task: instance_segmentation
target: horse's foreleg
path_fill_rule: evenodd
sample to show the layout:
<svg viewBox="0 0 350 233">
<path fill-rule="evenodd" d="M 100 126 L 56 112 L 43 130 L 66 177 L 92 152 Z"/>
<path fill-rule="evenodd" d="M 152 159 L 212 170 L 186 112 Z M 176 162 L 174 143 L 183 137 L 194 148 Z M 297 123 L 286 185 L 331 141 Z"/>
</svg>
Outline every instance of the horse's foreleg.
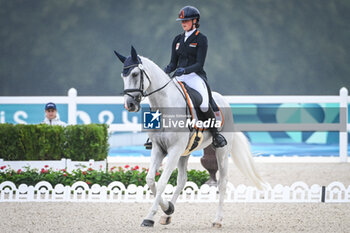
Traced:
<svg viewBox="0 0 350 233">
<path fill-rule="evenodd" d="M 151 157 L 149 170 L 146 177 L 146 181 L 153 195 L 156 196 L 157 192 L 157 190 L 155 180 L 156 172 L 157 172 L 164 157 L 164 155 L 162 151 L 158 148 L 156 144 L 154 142 L 153 148 L 151 152 Z M 151 210 L 141 225 L 142 226 L 153 226 L 154 222 L 153 218 L 157 210 L 154 211 L 153 206 Z M 160 201 L 160 205 L 163 206 L 168 206 L 168 205 L 167 201 L 166 204 L 161 198 Z"/>
<path fill-rule="evenodd" d="M 189 156 L 181 156 L 178 163 L 178 171 L 177 184 L 176 189 L 171 200 L 171 202 L 174 206 L 176 202 L 186 183 L 187 179 L 187 168 Z M 170 224 L 171 220 L 171 214 L 169 215 L 165 213 L 161 218 L 160 223 L 164 225 Z"/>
<path fill-rule="evenodd" d="M 153 195 L 156 196 L 157 190 L 155 182 L 155 179 L 156 173 L 159 169 L 161 163 L 163 159 L 163 156 L 159 157 L 154 158 L 156 159 L 151 159 L 151 165 L 147 174 L 146 179 L 147 184 L 152 192 Z M 166 204 L 163 200 L 161 200 L 160 205 L 163 206 L 167 206 L 167 202 Z"/>
<path fill-rule="evenodd" d="M 176 150 L 172 150 L 172 152 L 169 151 L 168 158 L 166 165 L 160 178 L 158 182 L 156 196 L 150 211 L 142 224 L 142 226 L 148 226 L 144 224 L 148 224 L 150 220 L 152 223 L 153 221 L 152 226 L 154 222 L 153 220 L 158 208 L 158 204 L 159 206 L 163 201 L 161 196 L 164 191 L 170 177 L 172 173 L 175 168 L 180 156 L 180 154 L 176 151 L 180 151 L 178 149 Z M 163 210 L 168 212 L 170 215 L 173 211 L 173 206 L 171 203 L 167 202 L 168 203 L 164 203 L 161 206 Z"/>
<path fill-rule="evenodd" d="M 219 178 L 218 188 L 219 190 L 219 203 L 216 215 L 216 217 L 213 223 L 213 227 L 220 227 L 222 226 L 223 216 L 223 205 L 226 191 L 227 183 L 228 177 L 227 179 L 228 173 L 228 154 L 227 149 L 226 151 L 227 146 L 223 148 L 217 148 L 216 151 L 216 155 L 220 177 Z"/>
<path fill-rule="evenodd" d="M 181 156 L 178 163 L 178 169 L 177 186 L 173 196 L 171 200 L 172 203 L 175 204 L 177 199 L 184 187 L 186 183 L 187 179 L 187 168 L 189 156 Z"/>
</svg>

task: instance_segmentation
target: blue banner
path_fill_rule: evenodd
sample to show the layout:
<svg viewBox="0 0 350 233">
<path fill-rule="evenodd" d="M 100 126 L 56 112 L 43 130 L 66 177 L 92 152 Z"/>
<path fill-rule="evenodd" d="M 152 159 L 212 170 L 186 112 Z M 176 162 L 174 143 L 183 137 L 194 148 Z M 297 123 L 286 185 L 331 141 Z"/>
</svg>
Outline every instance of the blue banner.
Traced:
<svg viewBox="0 0 350 233">
<path fill-rule="evenodd" d="M 291 105 L 285 104 L 231 104 L 235 123 L 302 123 L 301 120 L 308 120 L 308 123 L 335 123 L 339 122 L 339 104 L 295 104 Z M 77 124 L 102 123 L 113 124 L 142 123 L 142 113 L 131 113 L 124 109 L 123 104 L 77 104 Z M 338 143 L 339 139 L 339 133 L 335 132 L 247 132 L 246 135 L 250 138 L 251 142 L 276 143 L 302 142 L 307 143 Z M 0 104 L 0 123 L 27 124 L 39 124 L 44 120 L 45 116 L 44 104 Z M 57 109 L 61 120 L 68 123 L 68 104 L 57 104 Z M 284 107 L 289 107 L 288 111 L 281 111 Z"/>
</svg>

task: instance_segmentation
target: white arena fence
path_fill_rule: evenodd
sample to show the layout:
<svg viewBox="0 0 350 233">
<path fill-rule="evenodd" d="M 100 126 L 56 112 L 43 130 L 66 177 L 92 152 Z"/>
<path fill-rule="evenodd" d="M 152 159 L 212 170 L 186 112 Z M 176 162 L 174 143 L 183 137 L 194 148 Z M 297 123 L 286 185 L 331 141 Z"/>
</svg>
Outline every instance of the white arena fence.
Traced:
<svg viewBox="0 0 350 233">
<path fill-rule="evenodd" d="M 118 203 L 131 202 L 144 203 L 153 202 L 154 198 L 148 186 L 143 186 L 130 185 L 126 187 L 122 183 L 117 181 L 110 183 L 107 187 L 95 184 L 90 188 L 87 183 L 80 181 L 75 183 L 71 186 L 65 186 L 59 183 L 54 187 L 49 183 L 45 181 L 40 182 L 33 186 L 29 186 L 22 184 L 17 188 L 13 182 L 6 181 L 0 184 L 0 202 L 114 202 Z M 242 203 L 316 203 L 320 202 L 333 203 L 350 203 L 350 185 L 346 188 L 341 182 L 333 182 L 326 186 L 321 186 L 316 184 L 309 186 L 303 182 L 296 182 L 289 186 L 277 185 L 264 191 L 261 191 L 254 187 L 248 186 L 241 184 L 236 187 L 230 183 L 228 183 L 226 194 L 225 202 Z M 187 182 L 185 187 L 178 199 L 178 202 L 197 203 L 214 202 L 218 202 L 218 188 L 204 184 L 200 188 L 194 182 Z M 168 184 L 163 197 L 169 200 L 174 192 L 176 187 Z"/>
<path fill-rule="evenodd" d="M 236 130 L 245 131 L 330 131 L 334 131 L 339 132 L 339 162 L 347 162 L 348 156 L 348 131 L 350 127 L 348 123 L 348 104 L 350 100 L 347 89 L 344 87 L 340 89 L 339 95 L 329 96 L 314 96 L 310 95 L 306 96 L 279 95 L 273 96 L 264 95 L 260 96 L 225 96 L 226 100 L 231 104 L 281 104 L 279 103 L 292 104 L 323 103 L 338 104 L 341 110 L 339 123 L 294 124 L 261 123 L 257 124 L 235 124 Z M 123 104 L 125 99 L 121 96 L 78 96 L 76 89 L 72 88 L 68 91 L 68 96 L 51 96 L 29 97 L 25 96 L 19 97 L 4 96 L 0 97 L 0 105 L 13 104 L 45 104 L 52 101 L 58 104 L 68 104 L 68 124 L 77 124 L 77 116 L 85 115 L 82 112 L 77 110 L 77 104 L 83 104 L 87 105 L 92 104 Z M 123 123 L 114 124 L 110 124 L 109 130 L 112 132 L 140 132 L 143 126 L 133 120 L 129 121 L 125 111 L 122 115 Z M 104 113 L 100 116 L 102 121 L 104 116 L 110 116 L 110 121 L 112 117 L 106 113 Z M 0 113 L 0 122 L 4 122 L 4 118 Z M 149 103 L 146 97 L 145 104 Z"/>
</svg>

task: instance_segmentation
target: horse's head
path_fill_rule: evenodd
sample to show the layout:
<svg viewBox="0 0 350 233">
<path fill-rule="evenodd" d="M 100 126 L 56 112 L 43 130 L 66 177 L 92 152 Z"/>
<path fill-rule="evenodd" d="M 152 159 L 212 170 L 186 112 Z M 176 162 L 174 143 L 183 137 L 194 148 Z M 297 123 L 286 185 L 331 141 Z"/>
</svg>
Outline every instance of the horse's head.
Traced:
<svg viewBox="0 0 350 233">
<path fill-rule="evenodd" d="M 121 75 L 123 79 L 124 83 L 124 107 L 130 112 L 136 112 L 140 110 L 140 103 L 145 92 L 150 84 L 150 80 L 148 76 L 145 72 L 143 67 L 142 62 L 135 49 L 131 46 L 131 56 L 127 57 L 127 58 L 118 53 L 119 52 L 114 51 L 119 60 L 124 64 L 123 71 Z"/>
</svg>

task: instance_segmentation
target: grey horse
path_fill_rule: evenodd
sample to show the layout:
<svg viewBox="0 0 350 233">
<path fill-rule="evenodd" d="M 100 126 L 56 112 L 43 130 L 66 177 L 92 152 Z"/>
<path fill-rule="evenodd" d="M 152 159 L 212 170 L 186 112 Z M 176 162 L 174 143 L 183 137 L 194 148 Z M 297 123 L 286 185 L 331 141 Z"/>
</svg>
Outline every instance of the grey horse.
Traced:
<svg viewBox="0 0 350 233">
<path fill-rule="evenodd" d="M 163 130 L 148 133 L 153 144 L 151 154 L 149 169 L 146 179 L 147 183 L 155 198 L 152 206 L 142 223 L 141 226 L 146 227 L 152 227 L 154 224 L 154 218 L 159 205 L 165 214 L 161 217 L 160 224 L 169 224 L 171 221 L 171 216 L 174 211 L 176 201 L 185 185 L 187 178 L 187 168 L 189 156 L 182 156 L 188 144 L 190 138 L 193 133 L 189 130 L 179 132 L 175 131 L 167 132 Z M 124 82 L 124 106 L 128 111 L 133 112 L 139 111 L 141 107 L 140 103 L 146 96 L 149 100 L 151 109 L 164 108 L 186 108 L 186 103 L 182 92 L 176 79 L 171 79 L 162 69 L 149 59 L 138 55 L 136 51 L 132 46 L 131 51 L 131 56 L 126 57 L 114 51 L 117 56 L 124 65 L 123 69 L 122 78 Z M 215 149 L 219 172 L 219 181 L 218 185 L 219 195 L 219 202 L 216 216 L 213 222 L 213 227 L 221 227 L 223 219 L 223 205 L 227 182 L 228 170 L 228 158 L 230 154 L 234 162 L 243 173 L 260 189 L 264 187 L 265 183 L 260 176 L 255 168 L 248 140 L 242 132 L 236 132 L 225 129 L 233 125 L 233 119 L 232 112 L 229 105 L 222 95 L 213 91 L 213 97 L 218 105 L 223 109 L 224 123 L 222 127 L 221 132 L 227 141 L 227 145 L 223 147 Z M 164 200 L 162 196 L 169 179 L 176 166 L 178 170 L 177 185 L 171 201 Z M 205 148 L 212 143 L 212 137 L 210 132 L 203 131 L 203 140 L 197 150 Z M 163 160 L 167 155 L 167 161 L 161 176 L 156 186 L 155 177 L 157 172 Z"/>
</svg>

